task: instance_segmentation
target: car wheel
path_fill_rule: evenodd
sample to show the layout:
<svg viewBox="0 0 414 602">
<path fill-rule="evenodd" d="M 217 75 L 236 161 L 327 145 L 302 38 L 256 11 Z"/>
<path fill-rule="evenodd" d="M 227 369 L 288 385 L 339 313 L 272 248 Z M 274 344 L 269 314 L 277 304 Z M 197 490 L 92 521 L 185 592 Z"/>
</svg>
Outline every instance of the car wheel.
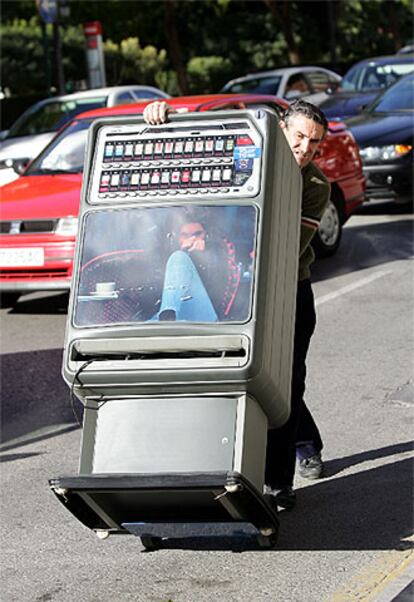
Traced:
<svg viewBox="0 0 414 602">
<path fill-rule="evenodd" d="M 21 295 L 19 293 L 7 292 L 4 293 L 0 293 L 0 308 L 9 308 L 14 306 L 20 296 Z"/>
<path fill-rule="evenodd" d="M 341 213 L 335 201 L 330 200 L 323 216 L 318 230 L 312 242 L 312 245 L 317 256 L 320 257 L 332 256 L 337 250 L 340 243 L 342 232 Z"/>
</svg>

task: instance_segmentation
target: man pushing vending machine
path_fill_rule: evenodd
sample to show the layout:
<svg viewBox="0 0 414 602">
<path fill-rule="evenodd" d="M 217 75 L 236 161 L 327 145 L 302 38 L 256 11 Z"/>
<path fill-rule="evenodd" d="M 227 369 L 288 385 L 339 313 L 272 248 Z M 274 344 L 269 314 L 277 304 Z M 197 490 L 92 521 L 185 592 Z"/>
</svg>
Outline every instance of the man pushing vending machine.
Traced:
<svg viewBox="0 0 414 602">
<path fill-rule="evenodd" d="M 288 419 L 299 239 L 301 175 L 273 111 L 260 109 L 174 116 L 167 125 L 152 127 L 139 118 L 123 117 L 98 120 L 90 128 L 85 166 L 73 284 L 69 306 L 63 370 L 64 378 L 84 407 L 82 440 L 79 475 L 51 478 L 50 485 L 57 497 L 81 522 L 101 535 L 129 532 L 139 536 L 147 548 L 156 547 L 167 537 L 244 534 L 257 537 L 261 546 L 275 544 L 279 519 L 263 495 L 267 429 L 281 425 Z"/>
</svg>

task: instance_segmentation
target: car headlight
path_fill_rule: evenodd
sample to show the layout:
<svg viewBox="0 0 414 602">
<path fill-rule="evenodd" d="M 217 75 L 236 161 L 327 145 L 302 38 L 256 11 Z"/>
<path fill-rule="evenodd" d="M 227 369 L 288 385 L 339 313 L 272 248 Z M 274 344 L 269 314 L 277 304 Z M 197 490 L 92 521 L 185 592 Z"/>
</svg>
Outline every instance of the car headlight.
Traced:
<svg viewBox="0 0 414 602">
<path fill-rule="evenodd" d="M 360 149 L 360 155 L 364 162 L 371 162 L 380 160 L 384 161 L 397 159 L 409 153 L 412 149 L 412 145 L 401 144 L 396 145 L 378 146 L 365 147 Z"/>
<path fill-rule="evenodd" d="M 57 235 L 68 236 L 74 236 L 77 234 L 78 224 L 78 217 L 65 217 L 59 219 L 56 227 L 55 232 Z"/>
</svg>

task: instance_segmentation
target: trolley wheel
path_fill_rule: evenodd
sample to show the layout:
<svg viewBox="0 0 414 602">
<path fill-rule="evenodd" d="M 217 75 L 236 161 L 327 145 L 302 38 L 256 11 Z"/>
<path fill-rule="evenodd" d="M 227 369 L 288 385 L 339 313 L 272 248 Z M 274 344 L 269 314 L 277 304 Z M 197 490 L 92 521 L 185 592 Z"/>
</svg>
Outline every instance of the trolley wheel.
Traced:
<svg viewBox="0 0 414 602">
<path fill-rule="evenodd" d="M 147 551 L 155 551 L 161 548 L 162 546 L 162 538 L 160 537 L 156 537 L 144 535 L 145 536 L 141 536 L 141 542 L 144 547 Z"/>
<path fill-rule="evenodd" d="M 262 548 L 272 549 L 276 547 L 278 537 L 278 533 L 272 533 L 271 535 L 267 536 L 261 534 L 257 535 L 257 541 L 258 545 Z"/>
</svg>

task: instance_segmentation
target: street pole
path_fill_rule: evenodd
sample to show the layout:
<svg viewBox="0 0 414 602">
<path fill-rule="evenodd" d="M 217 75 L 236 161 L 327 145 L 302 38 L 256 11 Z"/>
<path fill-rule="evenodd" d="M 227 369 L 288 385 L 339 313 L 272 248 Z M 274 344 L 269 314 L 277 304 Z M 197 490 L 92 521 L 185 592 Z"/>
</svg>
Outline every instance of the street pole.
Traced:
<svg viewBox="0 0 414 602">
<path fill-rule="evenodd" d="M 51 92 L 51 76 L 50 67 L 49 46 L 49 42 L 47 32 L 47 27 L 45 22 L 41 19 L 41 25 L 43 48 L 44 56 L 45 76 L 47 95 L 50 96 Z"/>
<path fill-rule="evenodd" d="M 330 48 L 331 62 L 333 65 L 334 70 L 337 62 L 336 43 L 336 28 L 335 13 L 334 15 L 335 8 L 332 0 L 328 0 L 327 5 L 328 12 L 329 32 L 329 42 Z"/>
<path fill-rule="evenodd" d="M 65 92 L 65 86 L 63 66 L 62 59 L 62 51 L 59 20 L 56 20 L 53 24 L 53 40 L 54 46 L 55 68 L 56 79 L 58 94 L 62 96 Z"/>
<path fill-rule="evenodd" d="M 36 0 L 36 4 L 42 21 L 42 29 L 44 44 L 45 56 L 47 57 L 46 68 L 46 77 L 48 88 L 48 95 L 50 95 L 51 85 L 50 79 L 48 46 L 47 33 L 46 28 L 47 24 L 52 24 L 53 30 L 53 69 L 57 92 L 61 95 L 65 93 L 65 84 L 62 60 L 62 52 L 60 30 L 60 0 Z"/>
</svg>

